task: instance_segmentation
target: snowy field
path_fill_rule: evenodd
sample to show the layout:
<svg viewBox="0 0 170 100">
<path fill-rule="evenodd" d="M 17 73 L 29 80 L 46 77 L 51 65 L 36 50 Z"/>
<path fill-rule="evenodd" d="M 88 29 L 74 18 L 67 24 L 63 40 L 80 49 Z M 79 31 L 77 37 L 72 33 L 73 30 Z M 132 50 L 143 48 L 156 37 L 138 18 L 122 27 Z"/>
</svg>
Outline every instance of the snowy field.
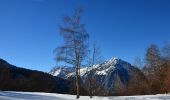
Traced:
<svg viewBox="0 0 170 100">
<path fill-rule="evenodd" d="M 4 91 L 0 91 L 0 100 L 76 100 L 75 98 L 76 96 L 72 95 L 56 94 L 50 93 L 46 93 L 30 92 L 18 92 Z M 86 96 L 82 96 L 81 95 L 80 100 L 170 100 L 170 94 L 166 95 L 167 94 L 159 94 L 157 95 L 153 95 L 137 96 L 118 96 L 102 97 L 93 97 L 93 99 L 88 99 L 90 98 Z"/>
</svg>

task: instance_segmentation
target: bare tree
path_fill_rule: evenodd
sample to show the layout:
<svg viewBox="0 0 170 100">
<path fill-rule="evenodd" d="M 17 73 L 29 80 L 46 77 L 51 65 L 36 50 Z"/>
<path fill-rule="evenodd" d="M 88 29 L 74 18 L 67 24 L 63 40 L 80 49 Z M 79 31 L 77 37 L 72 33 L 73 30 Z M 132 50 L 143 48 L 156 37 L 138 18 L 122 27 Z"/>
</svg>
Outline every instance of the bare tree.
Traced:
<svg viewBox="0 0 170 100">
<path fill-rule="evenodd" d="M 159 49 L 156 45 L 152 44 L 153 45 L 149 45 L 151 46 L 147 49 L 146 54 L 146 61 L 147 67 L 152 68 L 150 69 L 156 70 L 158 67 L 159 69 L 159 67 L 161 64 L 161 58 Z"/>
<path fill-rule="evenodd" d="M 166 60 L 170 60 L 170 44 L 166 44 L 162 49 L 163 57 L 165 57 Z"/>
<path fill-rule="evenodd" d="M 79 94 L 80 88 L 80 68 L 83 62 L 87 55 L 88 44 L 88 40 L 89 36 L 84 27 L 84 24 L 81 24 L 81 18 L 82 8 L 78 8 L 77 10 L 76 8 L 74 15 L 72 16 L 64 16 L 63 19 L 64 25 L 60 26 L 59 31 L 60 29 L 60 34 L 63 38 L 64 40 L 64 44 L 56 49 L 56 60 L 60 62 L 65 62 L 74 66 L 76 75 L 76 83 L 77 97 L 76 97 L 78 100 L 80 93 Z"/>
<path fill-rule="evenodd" d="M 143 61 L 140 56 L 137 56 L 134 61 L 134 66 L 141 69 L 142 67 L 143 69 L 144 65 Z"/>
<path fill-rule="evenodd" d="M 150 81 L 150 85 L 153 93 L 159 93 L 159 92 L 164 90 L 164 84 L 163 80 L 164 74 L 162 71 L 163 67 L 162 65 L 163 65 L 162 57 L 160 56 L 160 52 L 158 47 L 156 45 L 152 45 L 147 49 L 146 58 L 146 63 L 149 68 L 148 70 L 149 74 L 148 72 L 148 77 Z"/>
<path fill-rule="evenodd" d="M 170 44 L 168 43 L 164 45 L 162 49 L 162 51 L 164 63 L 162 70 L 163 75 L 160 77 L 165 80 L 164 81 L 163 83 L 165 84 L 163 84 L 164 86 L 164 90 L 167 94 L 170 90 L 169 86 L 170 88 Z"/>
<path fill-rule="evenodd" d="M 100 49 L 98 45 L 97 46 L 95 42 L 92 47 L 92 53 L 90 58 L 89 61 L 90 75 L 88 76 L 89 84 L 89 90 L 90 98 L 92 98 L 92 95 L 93 97 L 95 90 L 96 85 L 97 87 L 96 83 L 97 84 L 94 74 L 94 73 L 96 69 L 95 70 L 94 65 L 99 63 L 102 62 L 102 58 L 103 58 L 101 55 Z"/>
</svg>

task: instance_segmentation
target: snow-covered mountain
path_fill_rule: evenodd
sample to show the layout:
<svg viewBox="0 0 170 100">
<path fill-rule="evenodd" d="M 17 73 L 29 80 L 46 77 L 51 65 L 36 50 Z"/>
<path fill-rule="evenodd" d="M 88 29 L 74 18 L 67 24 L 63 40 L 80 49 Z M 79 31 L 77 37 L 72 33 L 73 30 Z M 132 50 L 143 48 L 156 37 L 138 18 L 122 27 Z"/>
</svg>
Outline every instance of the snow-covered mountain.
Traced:
<svg viewBox="0 0 170 100">
<path fill-rule="evenodd" d="M 85 67 L 80 69 L 80 73 L 82 81 L 82 82 L 86 82 L 85 81 L 89 75 L 92 75 L 94 79 L 95 77 L 96 83 L 94 84 L 96 84 L 102 88 L 106 88 L 108 90 L 112 92 L 115 88 L 124 88 L 128 83 L 130 79 L 137 71 L 134 70 L 138 70 L 129 63 L 120 59 L 114 57 L 114 58 L 111 59 L 102 63 L 94 65 L 95 66 L 89 67 Z M 74 68 L 63 67 L 60 67 L 53 69 L 49 72 L 54 76 L 57 76 L 66 79 L 74 78 L 75 77 L 75 73 L 73 69 Z M 89 73 L 91 72 L 92 74 Z"/>
<path fill-rule="evenodd" d="M 54 67 L 50 72 L 51 75 L 56 76 L 63 78 L 66 78 L 67 80 L 67 75 L 75 71 L 73 69 L 72 67 L 61 66 L 63 67 Z"/>
</svg>

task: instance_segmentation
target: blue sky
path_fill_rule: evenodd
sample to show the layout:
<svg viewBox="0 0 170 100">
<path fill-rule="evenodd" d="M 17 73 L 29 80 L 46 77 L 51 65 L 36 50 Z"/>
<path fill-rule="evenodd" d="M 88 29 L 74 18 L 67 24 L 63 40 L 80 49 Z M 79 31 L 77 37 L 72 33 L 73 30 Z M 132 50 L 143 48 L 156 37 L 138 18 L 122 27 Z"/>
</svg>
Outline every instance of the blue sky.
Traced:
<svg viewBox="0 0 170 100">
<path fill-rule="evenodd" d="M 0 58 L 4 59 L 12 64 L 23 67 L 31 69 L 39 70 L 48 72 L 56 63 L 54 60 L 55 55 L 53 51 L 56 47 L 62 44 L 62 39 L 59 35 L 58 27 L 62 22 L 61 20 L 63 15 L 68 14 L 72 14 L 75 8 L 80 5 L 84 7 L 84 10 L 82 22 L 86 24 L 86 28 L 90 35 L 90 41 L 96 41 L 100 47 L 103 55 L 106 60 L 112 57 L 117 57 L 129 62 L 133 63 L 135 56 L 143 56 L 147 47 L 153 43 L 161 46 L 165 43 L 170 42 L 170 0 L 0 0 L 0 44 L 1 42 L 0 51 Z"/>
</svg>

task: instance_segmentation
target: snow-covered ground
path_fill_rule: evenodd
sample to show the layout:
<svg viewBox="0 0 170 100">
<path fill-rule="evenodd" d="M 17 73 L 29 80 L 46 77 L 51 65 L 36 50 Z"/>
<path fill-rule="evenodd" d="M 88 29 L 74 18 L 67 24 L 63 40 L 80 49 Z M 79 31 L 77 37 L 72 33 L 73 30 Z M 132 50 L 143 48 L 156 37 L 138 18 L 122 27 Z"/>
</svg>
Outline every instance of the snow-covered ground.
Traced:
<svg viewBox="0 0 170 100">
<path fill-rule="evenodd" d="M 68 95 L 60 94 L 46 93 L 30 92 L 18 92 L 4 91 L 0 91 L 0 100 L 76 100 L 75 97 L 77 96 L 73 95 Z M 80 100 L 170 100 L 170 94 L 160 94 L 156 95 L 152 95 L 138 96 L 118 96 L 102 97 L 93 97 L 93 99 L 91 99 L 87 96 L 82 96 L 81 95 Z"/>
</svg>

